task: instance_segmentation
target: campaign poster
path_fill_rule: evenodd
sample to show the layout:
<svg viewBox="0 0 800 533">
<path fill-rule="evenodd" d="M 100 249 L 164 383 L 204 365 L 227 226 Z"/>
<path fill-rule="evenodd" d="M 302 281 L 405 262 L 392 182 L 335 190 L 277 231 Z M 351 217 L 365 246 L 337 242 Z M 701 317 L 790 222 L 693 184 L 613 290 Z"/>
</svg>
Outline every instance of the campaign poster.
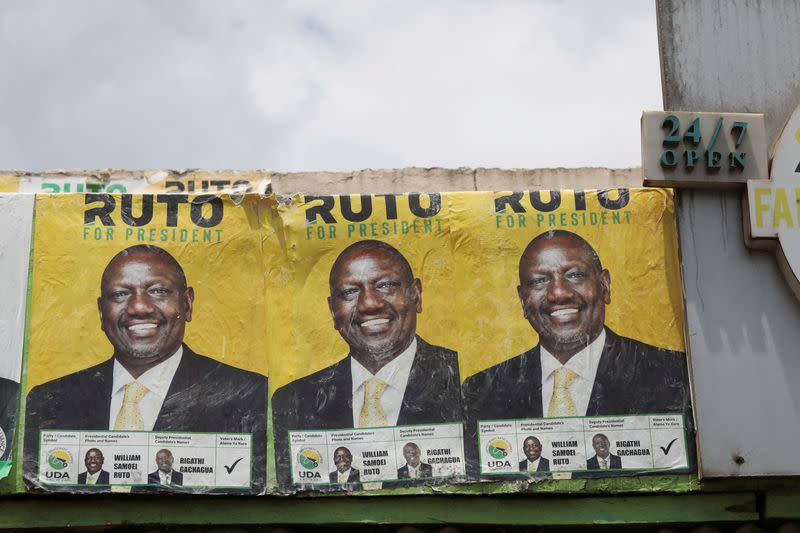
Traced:
<svg viewBox="0 0 800 533">
<path fill-rule="evenodd" d="M 672 191 L 656 189 L 616 189 L 506 192 L 450 195 L 451 230 L 455 248 L 455 285 L 459 290 L 452 310 L 460 317 L 458 324 L 468 476 L 472 479 L 524 479 L 533 480 L 630 475 L 662 471 L 689 471 L 696 468 L 689 376 L 683 334 L 683 304 Z"/>
<path fill-rule="evenodd" d="M 255 193 L 265 194 L 270 186 L 270 180 L 267 173 L 258 171 L 195 171 L 183 172 L 163 170 L 132 171 L 118 170 L 68 173 L 20 174 L 16 173 L 0 174 L 0 192 L 47 193 L 82 193 L 132 194 L 139 193 L 226 194 L 239 195 Z"/>
<path fill-rule="evenodd" d="M 199 493 L 259 494 L 266 489 L 266 454 L 267 360 L 263 344 L 266 329 L 259 197 L 218 195 L 92 193 L 88 194 L 37 194 L 31 277 L 24 450 L 24 478 L 29 489 L 70 492 Z"/>
<path fill-rule="evenodd" d="M 34 199 L 32 195 L 18 195 L 0 194 L 0 224 L 5 230 L 0 238 L 0 270 L 2 274 L 0 285 L 0 300 L 5 303 L 0 308 L 0 478 L 6 477 L 12 469 L 13 446 L 18 417 L 21 374 L 25 328 L 27 286 Z"/>
<path fill-rule="evenodd" d="M 304 490 L 352 492 L 422 486 L 465 479 L 465 467 L 458 353 L 453 342 L 458 339 L 459 305 L 445 195 L 437 192 L 375 195 L 307 195 L 281 199 L 278 209 L 286 253 L 284 273 L 274 278 L 267 287 L 270 305 L 275 306 L 274 319 L 270 321 L 271 400 L 277 481 L 281 492 Z"/>
</svg>

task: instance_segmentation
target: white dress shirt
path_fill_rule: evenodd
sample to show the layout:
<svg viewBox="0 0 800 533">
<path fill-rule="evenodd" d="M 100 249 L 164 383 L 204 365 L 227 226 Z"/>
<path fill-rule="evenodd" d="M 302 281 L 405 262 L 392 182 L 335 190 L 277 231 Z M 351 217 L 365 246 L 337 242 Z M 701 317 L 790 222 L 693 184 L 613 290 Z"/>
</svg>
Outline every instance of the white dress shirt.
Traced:
<svg viewBox="0 0 800 533">
<path fill-rule="evenodd" d="M 416 467 L 412 467 L 412 466 L 407 464 L 409 476 L 409 478 L 416 478 L 420 477 L 419 470 L 420 463 Z"/>
<path fill-rule="evenodd" d="M 554 388 L 554 373 L 557 368 L 567 367 L 578 375 L 570 386 L 569 391 L 575 405 L 578 416 L 585 416 L 588 406 L 598 367 L 605 343 L 606 335 L 605 327 L 598 337 L 585 348 L 571 357 L 564 366 L 550 353 L 541 345 L 540 354 L 542 373 L 542 409 L 543 417 L 547 415 Z"/>
<path fill-rule="evenodd" d="M 528 459 L 526 457 L 526 470 L 529 472 L 535 472 L 538 468 L 540 461 L 541 457 L 532 462 Z"/>
<path fill-rule="evenodd" d="M 602 458 L 597 455 L 596 456 L 598 463 L 600 469 L 610 469 L 610 464 L 611 456 L 610 454 L 604 459 Z"/>
<path fill-rule="evenodd" d="M 343 484 L 348 483 L 351 472 L 352 469 L 348 469 L 344 472 L 341 472 L 337 470 L 337 480 L 339 484 Z"/>
<path fill-rule="evenodd" d="M 160 484 L 163 485 L 169 485 L 171 482 L 171 478 L 172 470 L 168 473 L 164 473 L 163 471 L 159 470 L 158 471 Z"/>
<path fill-rule="evenodd" d="M 389 385 L 381 397 L 381 403 L 389 426 L 396 426 L 409 376 L 416 352 L 417 346 L 416 336 L 409 347 L 398 356 L 383 367 L 374 375 L 354 358 L 350 356 L 351 364 L 353 408 L 353 425 L 357 428 L 364 399 L 364 382 L 373 377 L 381 379 Z"/>
<path fill-rule="evenodd" d="M 123 402 L 125 386 L 133 381 L 137 381 L 148 389 L 139 404 L 144 424 L 144 430 L 151 431 L 158 416 L 182 357 L 183 350 L 181 345 L 175 353 L 154 367 L 149 369 L 136 379 L 115 359 L 113 365 L 113 381 L 110 408 L 109 429 L 113 431 L 116 419 Z"/>
<path fill-rule="evenodd" d="M 90 484 L 93 485 L 97 483 L 97 478 L 98 480 L 101 471 L 96 472 L 95 474 L 90 474 L 87 470 L 86 483 L 86 484 Z"/>
</svg>

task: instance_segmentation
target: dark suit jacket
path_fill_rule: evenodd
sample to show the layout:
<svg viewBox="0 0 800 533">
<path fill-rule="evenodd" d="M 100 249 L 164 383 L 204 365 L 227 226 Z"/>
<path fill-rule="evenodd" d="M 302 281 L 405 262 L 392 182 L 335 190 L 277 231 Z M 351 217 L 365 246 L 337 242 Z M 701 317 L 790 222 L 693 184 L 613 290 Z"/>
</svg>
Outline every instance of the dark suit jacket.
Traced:
<svg viewBox="0 0 800 533">
<path fill-rule="evenodd" d="M 354 491 L 361 490 L 360 473 L 358 469 L 351 467 L 347 482 L 344 485 L 344 490 Z M 329 473 L 329 479 L 330 483 L 338 484 L 338 471 L 334 471 Z"/>
<path fill-rule="evenodd" d="M 333 365 L 306 377 L 294 381 L 276 391 L 272 398 L 273 422 L 277 476 L 280 488 L 285 491 L 291 488 L 291 461 L 288 434 L 288 430 L 329 429 L 354 428 L 352 405 L 352 379 L 349 356 Z M 462 421 L 457 352 L 448 349 L 431 345 L 417 336 L 417 349 L 410 373 L 398 420 L 396 425 L 450 423 Z"/>
<path fill-rule="evenodd" d="M 182 473 L 176 470 L 172 470 L 171 476 L 170 485 L 180 486 L 183 485 L 183 480 Z M 158 469 L 156 471 L 149 473 L 147 483 L 154 485 L 160 485 L 160 479 Z"/>
<path fill-rule="evenodd" d="M 261 492 L 265 487 L 266 418 L 267 378 L 258 374 L 238 369 L 193 352 L 184 344 L 182 357 L 154 426 L 153 431 L 171 431 L 252 433 L 253 468 L 252 473 L 253 489 L 246 492 Z M 104 430 L 109 429 L 109 413 L 113 382 L 113 358 L 97 365 L 34 387 L 27 396 L 24 455 L 25 459 L 25 479 L 29 486 L 37 486 L 39 429 Z"/>
<path fill-rule="evenodd" d="M 11 457 L 11 451 L 14 440 L 14 436 L 19 402 L 19 383 L 0 377 L 0 428 L 5 438 L 5 450 L 0 451 L 0 460 L 4 460 Z"/>
<path fill-rule="evenodd" d="M 109 472 L 101 469 L 97 480 L 95 484 L 98 485 L 109 485 Z M 87 484 L 87 476 L 88 472 L 85 471 L 78 474 L 78 484 Z"/>
<path fill-rule="evenodd" d="M 549 462 L 548 458 L 540 457 L 538 466 L 537 467 L 536 472 L 550 472 Z M 519 472 L 528 472 L 528 463 L 526 459 L 519 462 Z"/>
<path fill-rule="evenodd" d="M 421 462 L 419 468 L 419 478 L 431 478 L 433 475 L 433 470 L 431 465 Z M 398 470 L 397 473 L 398 479 L 410 479 L 409 474 L 409 468 L 408 464 L 406 464 Z"/>
<path fill-rule="evenodd" d="M 693 429 L 687 361 L 684 353 L 666 350 L 618 335 L 606 327 L 606 339 L 585 416 L 593 416 L 673 413 L 686 415 L 687 441 L 693 442 Z M 465 449 L 468 475 L 478 477 L 477 424 L 479 420 L 542 418 L 542 375 L 539 345 L 526 352 L 472 376 L 465 381 L 462 390 L 465 412 Z M 689 453 L 691 467 L 693 453 Z"/>
<path fill-rule="evenodd" d="M 622 469 L 622 464 L 621 459 L 618 455 L 610 454 L 610 462 L 609 469 Z M 600 470 L 599 460 L 596 455 L 591 458 L 587 460 L 587 469 L 592 470 Z"/>
</svg>

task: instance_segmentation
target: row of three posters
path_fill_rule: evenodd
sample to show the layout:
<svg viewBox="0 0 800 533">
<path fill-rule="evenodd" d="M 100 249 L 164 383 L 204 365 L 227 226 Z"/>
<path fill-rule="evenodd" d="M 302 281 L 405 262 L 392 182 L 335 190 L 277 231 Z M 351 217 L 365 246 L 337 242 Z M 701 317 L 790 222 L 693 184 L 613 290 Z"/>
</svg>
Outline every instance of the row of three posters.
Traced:
<svg viewBox="0 0 800 533">
<path fill-rule="evenodd" d="M 169 195 L 101 195 L 39 196 L 36 209 L 26 390 L 25 472 L 30 485 L 71 490 L 260 492 L 272 486 L 273 468 L 280 489 L 361 490 L 475 479 L 568 477 L 690 467 L 689 395 L 682 336 L 681 299 L 671 195 L 657 190 L 610 192 L 476 193 L 306 197 L 289 199 Z M 271 393 L 274 462 L 266 458 L 266 400 Z"/>
</svg>

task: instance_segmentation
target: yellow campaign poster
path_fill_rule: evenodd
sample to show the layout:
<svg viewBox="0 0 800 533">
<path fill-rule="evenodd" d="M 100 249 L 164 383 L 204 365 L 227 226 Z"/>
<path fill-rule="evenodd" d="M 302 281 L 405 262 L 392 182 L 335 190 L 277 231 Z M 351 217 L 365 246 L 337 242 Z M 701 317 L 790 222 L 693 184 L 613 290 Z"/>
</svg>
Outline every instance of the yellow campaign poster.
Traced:
<svg viewBox="0 0 800 533">
<path fill-rule="evenodd" d="M 182 492 L 261 493 L 265 488 L 267 361 L 263 343 L 266 327 L 259 197 L 231 198 L 225 195 L 40 194 L 36 196 L 32 265 L 24 450 L 26 482 L 30 488 L 76 492 Z"/>
<path fill-rule="evenodd" d="M 605 191 L 535 191 L 453 195 L 451 204 L 456 280 L 461 296 L 458 307 L 465 433 L 468 473 L 474 479 L 590 477 L 633 474 L 667 469 L 688 470 L 694 466 L 689 380 L 683 338 L 683 309 L 672 191 L 655 189 L 620 189 Z"/>
<path fill-rule="evenodd" d="M 391 488 L 464 476 L 458 355 L 450 342 L 459 320 L 455 310 L 453 262 L 445 194 L 419 194 L 294 197 L 280 207 L 289 272 L 279 285 L 268 287 L 271 304 L 280 307 L 280 321 L 271 328 L 273 342 L 281 347 L 271 352 L 272 412 L 277 474 L 280 490 L 289 491 L 301 488 L 322 490 Z"/>
<path fill-rule="evenodd" d="M 695 467 L 688 372 L 683 339 L 682 300 L 672 193 L 662 189 L 620 189 L 607 191 L 546 191 L 294 197 L 279 208 L 286 253 L 280 276 L 268 288 L 269 300 L 278 310 L 271 332 L 272 412 L 277 478 L 281 490 L 365 490 L 484 479 L 530 479 L 630 475 L 667 469 L 685 471 Z M 461 389 L 457 395 L 453 389 L 454 376 Z"/>
</svg>

